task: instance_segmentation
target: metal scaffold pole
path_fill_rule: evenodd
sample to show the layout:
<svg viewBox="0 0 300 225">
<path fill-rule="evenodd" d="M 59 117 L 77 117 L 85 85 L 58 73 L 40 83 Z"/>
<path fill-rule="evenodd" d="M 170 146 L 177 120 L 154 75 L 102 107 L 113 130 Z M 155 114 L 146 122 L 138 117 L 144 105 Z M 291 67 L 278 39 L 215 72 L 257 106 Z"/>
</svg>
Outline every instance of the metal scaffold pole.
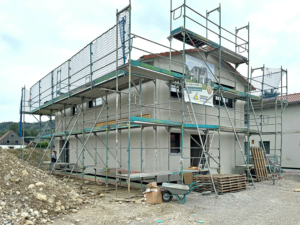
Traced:
<svg viewBox="0 0 300 225">
<path fill-rule="evenodd" d="M 118 148 L 119 144 L 118 133 L 119 133 L 118 126 L 118 107 L 119 101 L 118 96 L 119 98 L 118 89 L 118 22 L 119 24 L 118 19 L 119 21 L 118 8 L 116 11 L 116 196 L 117 198 L 118 184 L 118 166 L 119 168 L 118 161 Z"/>
<path fill-rule="evenodd" d="M 182 60 L 183 65 L 181 83 L 181 94 L 182 92 L 181 101 L 181 115 L 182 119 L 181 124 L 181 146 L 180 144 L 181 149 L 180 154 L 181 152 L 181 181 L 183 184 L 183 147 L 184 131 L 184 127 L 183 129 L 184 123 L 184 97 L 183 93 L 184 89 L 184 84 L 185 66 L 185 44 L 186 34 L 184 31 L 183 36 L 183 62 Z M 184 0 L 184 11 L 183 15 L 184 25 L 184 30 L 186 27 L 186 0 Z"/>
<path fill-rule="evenodd" d="M 129 62 L 128 60 L 129 71 L 128 86 L 129 84 L 128 90 L 129 94 L 128 95 L 128 181 L 127 179 L 128 185 L 128 195 L 130 192 L 130 170 L 131 170 L 130 166 L 131 158 L 130 160 L 131 154 L 131 135 L 130 137 L 131 132 L 130 127 L 131 129 L 131 123 L 130 119 L 131 115 L 131 47 L 131 9 L 132 11 L 131 4 L 131 0 L 128 2 L 130 3 L 129 12 Z"/>
</svg>

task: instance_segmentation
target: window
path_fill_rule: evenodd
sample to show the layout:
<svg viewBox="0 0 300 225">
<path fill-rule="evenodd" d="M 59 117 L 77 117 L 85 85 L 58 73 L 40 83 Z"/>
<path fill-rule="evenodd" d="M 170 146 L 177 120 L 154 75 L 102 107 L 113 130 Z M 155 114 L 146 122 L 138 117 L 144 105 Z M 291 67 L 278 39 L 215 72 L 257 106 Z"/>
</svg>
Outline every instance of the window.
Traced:
<svg viewBox="0 0 300 225">
<path fill-rule="evenodd" d="M 75 115 L 77 114 L 77 107 L 75 106 L 73 106 L 72 110 L 72 114 Z"/>
<path fill-rule="evenodd" d="M 14 135 L 11 135 L 11 137 L 14 137 Z"/>
<path fill-rule="evenodd" d="M 17 145 L 18 143 L 17 139 L 16 141 L 15 141 Z"/>
<path fill-rule="evenodd" d="M 179 98 L 177 97 L 181 98 L 182 96 L 181 90 L 181 86 L 175 85 L 171 85 L 171 91 L 170 89 L 171 93 L 170 91 L 170 97 L 175 98 Z"/>
<path fill-rule="evenodd" d="M 266 154 L 270 154 L 270 141 L 263 141 L 263 144 L 265 148 L 266 152 Z M 263 148 L 261 141 L 260 142 L 260 147 Z"/>
<path fill-rule="evenodd" d="M 178 133 L 171 133 L 170 141 L 171 153 L 172 154 L 179 154 L 180 152 L 180 142 L 181 138 L 180 135 L 182 134 Z"/>
<path fill-rule="evenodd" d="M 225 98 L 225 96 L 222 100 L 222 96 L 221 98 L 220 96 L 221 99 L 220 106 L 224 106 L 224 102 L 225 100 L 225 103 L 228 109 L 229 108 L 233 108 L 233 99 Z M 214 105 L 217 106 L 219 105 L 219 96 L 217 95 L 218 96 L 214 96 Z M 223 99 L 225 99 L 224 100 L 223 102 Z"/>
<path fill-rule="evenodd" d="M 97 99 L 90 101 L 89 102 L 89 108 L 92 108 L 97 106 L 102 105 L 102 98 L 97 98 Z"/>
<path fill-rule="evenodd" d="M 228 109 L 229 108 L 233 108 L 233 99 L 227 98 L 224 97 L 222 100 L 222 98 L 220 95 L 221 100 L 220 105 L 220 106 L 224 106 L 224 102 L 225 100 L 225 103 Z M 219 96 L 217 95 L 215 95 L 214 98 L 214 105 L 217 106 L 219 105 Z M 234 89 L 233 87 L 225 85 L 222 84 L 222 86 L 227 88 Z M 224 99 L 224 101 L 223 100 Z"/>
<path fill-rule="evenodd" d="M 10 143 L 9 139 L 8 141 L 7 139 L 7 144 Z"/>
</svg>

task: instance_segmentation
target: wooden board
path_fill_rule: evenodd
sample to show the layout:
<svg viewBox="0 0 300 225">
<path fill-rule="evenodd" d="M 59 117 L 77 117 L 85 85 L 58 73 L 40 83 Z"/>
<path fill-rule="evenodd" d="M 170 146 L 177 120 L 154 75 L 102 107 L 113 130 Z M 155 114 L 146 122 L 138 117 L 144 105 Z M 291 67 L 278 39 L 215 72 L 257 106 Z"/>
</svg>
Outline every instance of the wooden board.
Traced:
<svg viewBox="0 0 300 225">
<path fill-rule="evenodd" d="M 97 128 L 99 126 L 106 126 L 106 122 L 105 120 L 104 122 L 100 122 L 96 124 Z M 107 122 L 108 125 L 111 125 L 116 124 L 116 120 L 111 120 Z M 145 114 L 141 116 L 144 117 L 142 118 L 151 118 L 150 114 Z M 127 120 L 128 118 L 129 117 L 120 119 L 121 120 Z M 136 117 L 140 117 L 140 116 L 136 116 Z"/>
<path fill-rule="evenodd" d="M 259 147 L 251 147 L 250 150 L 251 150 L 251 154 L 253 158 L 254 163 L 254 167 L 258 182 L 259 181 L 269 180 L 268 179 L 268 174 L 266 166 L 266 161 L 264 154 L 263 149 Z"/>
<path fill-rule="evenodd" d="M 193 174 L 191 173 L 184 173 L 183 176 L 184 182 L 185 184 L 189 184 L 193 183 Z"/>
</svg>

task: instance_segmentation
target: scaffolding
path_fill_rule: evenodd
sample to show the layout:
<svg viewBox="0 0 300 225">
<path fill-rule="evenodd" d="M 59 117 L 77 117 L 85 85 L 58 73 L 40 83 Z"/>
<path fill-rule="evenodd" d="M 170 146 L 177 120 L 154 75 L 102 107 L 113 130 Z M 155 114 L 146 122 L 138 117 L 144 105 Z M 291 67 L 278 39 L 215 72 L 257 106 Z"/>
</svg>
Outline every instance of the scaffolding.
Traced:
<svg viewBox="0 0 300 225">
<path fill-rule="evenodd" d="M 139 180 L 142 188 L 143 180 L 153 177 L 166 177 L 169 182 L 172 176 L 179 176 L 182 183 L 184 173 L 200 171 L 184 169 L 184 162 L 196 160 L 201 168 L 211 175 L 213 189 L 217 195 L 212 177 L 212 173 L 221 173 L 223 151 L 221 134 L 228 133 L 234 140 L 234 165 L 236 169 L 242 166 L 247 170 L 254 187 L 253 179 L 249 170 L 250 160 L 250 136 L 255 135 L 260 137 L 270 171 L 272 180 L 275 180 L 275 173 L 281 174 L 282 134 L 282 114 L 287 103 L 287 71 L 281 69 L 281 82 L 273 84 L 264 80 L 267 75 L 263 74 L 262 79 L 252 75 L 255 69 L 250 68 L 250 24 L 231 32 L 221 26 L 221 5 L 214 10 L 206 11 L 205 17 L 187 5 L 185 0 L 183 4 L 173 7 L 173 0 L 170 0 L 170 22 L 169 47 L 133 33 L 131 29 L 131 4 L 116 13 L 116 24 L 109 30 L 91 42 L 75 55 L 47 75 L 30 88 L 30 100 L 22 99 L 26 106 L 21 113 L 31 115 L 48 116 L 51 128 L 53 115 L 55 119 L 55 132 L 40 137 L 50 139 L 49 143 L 38 166 L 46 165 L 51 174 L 58 171 L 68 175 L 68 179 L 73 175 L 81 175 L 83 179 L 93 169 L 96 174 L 104 176 L 107 187 L 113 171 L 117 191 L 119 180 L 127 180 L 129 192 L 131 180 Z M 212 75 L 212 94 L 201 104 L 193 104 L 190 95 L 187 60 L 190 54 L 197 55 L 203 62 L 207 72 Z M 281 107 L 281 130 L 265 133 L 258 120 L 263 120 L 263 107 L 272 105 Z M 176 157 L 180 157 L 180 168 L 173 170 L 171 165 L 172 147 L 170 143 L 172 130 L 180 130 L 180 146 Z M 275 140 L 279 134 L 281 141 L 280 151 L 275 146 L 273 160 L 267 155 L 263 142 L 264 135 L 275 135 Z M 184 140 L 186 134 L 201 150 L 201 155 L 193 157 L 186 152 L 193 147 L 186 147 Z M 53 143 L 56 140 L 62 144 L 57 148 L 59 161 L 53 162 L 44 162 L 44 155 L 53 153 Z M 147 56 L 168 62 L 167 69 L 147 62 Z M 159 146 L 158 139 L 163 129 L 167 132 L 167 147 Z M 145 170 L 145 162 L 151 153 L 153 157 L 152 170 Z M 210 68 L 209 57 L 217 58 L 216 73 Z M 218 12 L 219 22 L 214 22 L 208 18 L 213 12 Z M 247 68 L 247 76 L 243 76 L 236 69 L 243 65 Z M 150 130 L 153 135 L 151 148 L 145 136 Z M 217 101 L 217 110 L 207 105 L 214 97 Z M 162 101 L 161 90 L 168 90 L 168 100 Z M 132 162 L 140 164 L 140 170 L 131 170 Z M 166 153 L 167 159 L 158 161 L 158 154 Z M 178 50 L 173 47 L 175 41 L 182 44 L 182 49 Z M 237 151 L 241 153 L 239 159 L 243 161 L 243 166 L 237 163 Z M 233 107 L 228 109 L 227 99 L 231 99 Z M 109 143 L 112 132 L 115 137 L 115 143 Z M 247 32 L 246 38 L 237 35 L 243 31 Z M 181 19 L 184 25 L 173 28 Z M 92 165 L 86 163 L 85 157 L 90 157 Z M 140 137 L 137 145 L 132 135 Z M 160 53 L 154 53 L 151 49 L 162 49 Z M 217 146 L 213 146 L 213 140 L 218 137 Z M 136 61 L 131 58 L 145 54 Z M 176 98 L 172 98 L 170 93 L 175 91 Z M 273 93 L 265 87 L 272 86 Z M 286 79 L 286 84 L 282 85 L 284 75 Z M 124 159 L 124 151 L 127 151 L 127 159 Z M 96 109 L 88 111 L 87 106 Z M 124 142 L 127 138 L 127 146 L 123 146 Z M 245 152 L 242 143 L 243 138 L 245 145 Z M 227 83 L 234 84 L 229 88 Z M 191 30 L 199 30 L 197 34 Z M 185 49 L 187 45 L 193 49 Z M 152 102 L 146 97 L 151 96 Z M 254 115 L 250 120 L 250 114 Z M 276 123 L 278 117 L 276 112 Z"/>
</svg>

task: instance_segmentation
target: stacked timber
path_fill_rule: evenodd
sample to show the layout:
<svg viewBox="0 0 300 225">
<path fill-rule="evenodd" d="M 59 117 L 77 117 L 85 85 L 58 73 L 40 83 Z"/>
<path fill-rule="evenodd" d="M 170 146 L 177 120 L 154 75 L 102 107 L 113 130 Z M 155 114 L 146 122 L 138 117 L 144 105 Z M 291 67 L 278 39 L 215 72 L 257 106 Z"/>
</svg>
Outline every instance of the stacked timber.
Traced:
<svg viewBox="0 0 300 225">
<path fill-rule="evenodd" d="M 220 194 L 228 192 L 236 191 L 240 191 L 241 190 L 246 189 L 246 176 L 244 175 L 232 174 L 234 175 L 224 174 L 216 174 L 212 175 L 217 192 Z M 214 191 L 210 175 L 201 175 L 199 176 L 195 176 L 194 178 L 194 182 L 197 182 L 199 187 L 195 190 L 200 192 L 207 191 Z"/>
</svg>

